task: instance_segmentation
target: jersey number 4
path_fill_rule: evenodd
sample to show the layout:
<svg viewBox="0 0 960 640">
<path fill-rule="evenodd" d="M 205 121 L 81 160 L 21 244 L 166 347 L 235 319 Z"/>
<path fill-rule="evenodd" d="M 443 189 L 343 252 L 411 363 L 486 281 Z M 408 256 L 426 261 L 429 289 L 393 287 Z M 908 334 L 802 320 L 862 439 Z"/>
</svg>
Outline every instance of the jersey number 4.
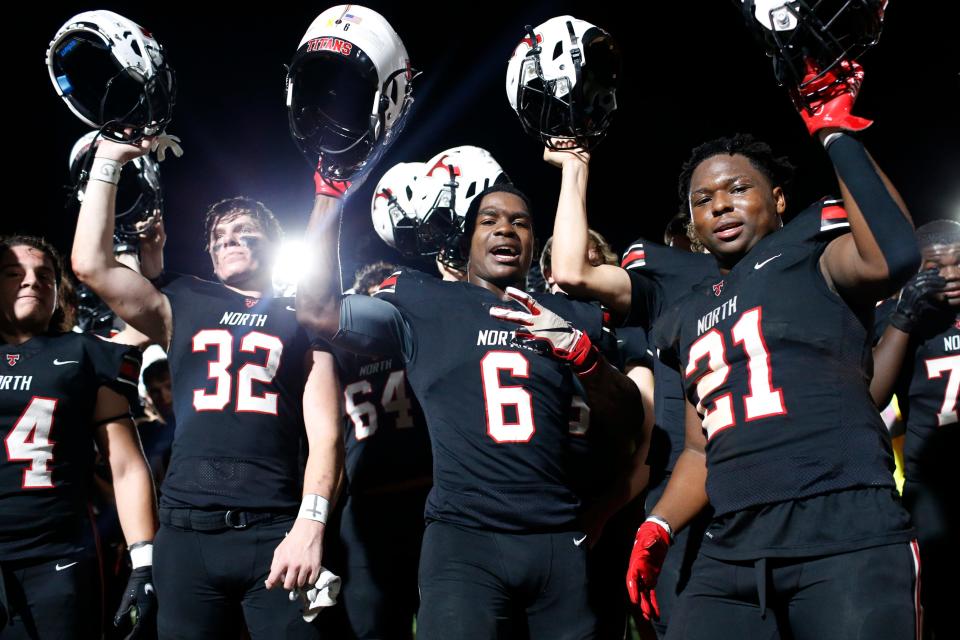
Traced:
<svg viewBox="0 0 960 640">
<path fill-rule="evenodd" d="M 948 373 L 943 404 L 937 414 L 939 427 L 958 422 L 958 394 L 960 394 L 960 355 L 952 355 L 944 357 L 928 359 L 925 362 L 928 379 L 941 378 L 944 373 Z"/>
<path fill-rule="evenodd" d="M 378 415 L 377 406 L 370 400 L 358 402 L 360 394 L 371 395 L 374 389 L 368 380 L 364 379 L 348 384 L 344 389 L 345 409 L 354 425 L 356 441 L 362 440 L 374 434 L 378 428 Z M 389 374 L 381 396 L 380 405 L 386 413 L 395 413 L 395 427 L 399 429 L 413 427 L 413 420 L 410 413 L 412 403 L 406 394 L 405 377 L 403 369 Z"/>
<path fill-rule="evenodd" d="M 747 356 L 749 393 L 743 398 L 746 422 L 786 414 L 782 390 L 773 387 L 770 355 L 761 331 L 762 307 L 756 307 L 744 313 L 731 329 L 734 346 L 742 346 Z M 714 328 L 704 334 L 691 345 L 685 375 L 689 377 L 698 371 L 700 361 L 707 358 L 707 370 L 696 382 L 698 401 L 697 410 L 703 417 L 702 423 L 708 439 L 721 430 L 734 426 L 735 422 L 732 392 L 713 398 L 713 408 L 707 408 L 705 399 L 727 381 L 730 369 L 726 356 L 727 347 L 722 333 Z"/>
<path fill-rule="evenodd" d="M 49 438 L 54 420 L 54 414 L 57 403 L 57 399 L 34 396 L 4 440 L 8 460 L 12 462 L 23 461 L 32 462 L 23 472 L 22 488 L 27 489 L 53 488 L 52 473 L 48 466 L 53 459 L 53 443 Z"/>
<path fill-rule="evenodd" d="M 284 343 L 278 337 L 258 332 L 249 332 L 240 341 L 240 353 L 266 352 L 263 364 L 245 363 L 236 371 L 236 411 L 277 415 L 278 393 L 265 391 L 261 396 L 254 393 L 253 384 L 257 382 L 267 385 L 271 384 L 279 366 Z M 208 378 L 217 382 L 212 393 L 204 389 L 193 389 L 193 405 L 196 411 L 222 411 L 230 403 L 233 380 L 230 370 L 233 356 L 233 336 L 227 329 L 201 330 L 192 338 L 192 349 L 194 353 L 207 351 L 213 347 L 217 349 L 217 358 L 208 363 Z"/>
</svg>

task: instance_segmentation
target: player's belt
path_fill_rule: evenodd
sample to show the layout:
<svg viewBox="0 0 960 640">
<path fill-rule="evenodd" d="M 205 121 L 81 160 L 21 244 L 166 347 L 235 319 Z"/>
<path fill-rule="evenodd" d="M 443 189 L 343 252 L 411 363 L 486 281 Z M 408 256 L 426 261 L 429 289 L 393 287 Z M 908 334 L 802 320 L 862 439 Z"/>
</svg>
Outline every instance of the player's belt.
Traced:
<svg viewBox="0 0 960 640">
<path fill-rule="evenodd" d="M 221 531 L 231 529 L 243 529 L 254 524 L 292 518 L 291 514 L 283 514 L 245 511 L 239 510 L 213 511 L 198 510 L 186 508 L 160 508 L 159 513 L 159 519 L 162 524 L 188 530 L 201 531 Z"/>
</svg>

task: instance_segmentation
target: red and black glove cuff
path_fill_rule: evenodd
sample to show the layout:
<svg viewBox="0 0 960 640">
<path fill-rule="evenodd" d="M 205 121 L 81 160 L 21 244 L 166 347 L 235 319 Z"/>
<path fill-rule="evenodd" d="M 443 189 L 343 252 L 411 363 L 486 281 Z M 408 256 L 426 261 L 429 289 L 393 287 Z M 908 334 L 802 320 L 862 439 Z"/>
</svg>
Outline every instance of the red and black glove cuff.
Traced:
<svg viewBox="0 0 960 640">
<path fill-rule="evenodd" d="M 320 195 L 337 198 L 342 198 L 351 185 L 351 181 L 339 181 L 327 179 L 322 176 L 319 170 L 320 166 L 318 162 L 318 167 L 314 175 L 315 191 L 316 195 Z"/>
<path fill-rule="evenodd" d="M 579 339 L 570 352 L 567 358 L 573 371 L 580 377 L 588 376 L 597 371 L 600 360 L 600 355 L 599 351 L 586 334 L 581 332 Z"/>
</svg>

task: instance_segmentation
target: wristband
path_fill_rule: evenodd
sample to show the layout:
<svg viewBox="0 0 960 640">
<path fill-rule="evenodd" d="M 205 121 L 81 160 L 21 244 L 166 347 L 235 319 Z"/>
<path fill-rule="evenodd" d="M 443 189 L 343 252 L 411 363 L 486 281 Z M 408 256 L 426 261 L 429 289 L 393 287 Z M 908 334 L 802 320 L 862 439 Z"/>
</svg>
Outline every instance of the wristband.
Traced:
<svg viewBox="0 0 960 640">
<path fill-rule="evenodd" d="M 673 532 L 671 526 L 663 519 L 655 515 L 651 515 L 646 518 L 645 522 L 652 522 L 658 525 L 666 531 L 671 542 L 673 541 Z"/>
<path fill-rule="evenodd" d="M 89 180 L 94 180 L 104 182 L 115 185 L 119 182 L 122 166 L 120 162 L 108 158 L 94 157 L 89 174 Z"/>
<path fill-rule="evenodd" d="M 843 132 L 833 132 L 824 137 L 822 144 L 825 149 L 829 148 L 829 146 L 845 133 Z"/>
<path fill-rule="evenodd" d="M 153 546 L 152 542 L 143 541 L 132 544 L 128 549 L 130 557 L 132 568 L 135 569 L 152 566 L 153 552 Z"/>
<path fill-rule="evenodd" d="M 326 524 L 329 507 L 329 502 L 321 496 L 316 494 L 306 494 L 303 498 L 298 515 L 297 517 L 311 520 Z"/>
</svg>

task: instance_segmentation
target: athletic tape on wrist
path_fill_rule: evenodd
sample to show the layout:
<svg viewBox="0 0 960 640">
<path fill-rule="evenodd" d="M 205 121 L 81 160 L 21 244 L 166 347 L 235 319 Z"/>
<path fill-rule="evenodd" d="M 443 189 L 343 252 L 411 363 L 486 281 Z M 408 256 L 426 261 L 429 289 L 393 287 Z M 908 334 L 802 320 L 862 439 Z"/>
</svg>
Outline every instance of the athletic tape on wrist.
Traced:
<svg viewBox="0 0 960 640">
<path fill-rule="evenodd" d="M 122 167 L 121 163 L 111 159 L 99 157 L 95 157 L 92 163 L 89 175 L 89 180 L 94 180 L 116 185 L 118 184 L 120 178 Z"/>
<path fill-rule="evenodd" d="M 141 542 L 133 544 L 129 548 L 129 552 L 132 568 L 136 569 L 144 567 L 152 566 L 153 550 L 153 544 L 150 542 Z"/>
<path fill-rule="evenodd" d="M 316 494 L 306 494 L 303 498 L 298 515 L 297 517 L 311 520 L 326 524 L 329 507 L 329 502 L 321 496 Z"/>
</svg>

